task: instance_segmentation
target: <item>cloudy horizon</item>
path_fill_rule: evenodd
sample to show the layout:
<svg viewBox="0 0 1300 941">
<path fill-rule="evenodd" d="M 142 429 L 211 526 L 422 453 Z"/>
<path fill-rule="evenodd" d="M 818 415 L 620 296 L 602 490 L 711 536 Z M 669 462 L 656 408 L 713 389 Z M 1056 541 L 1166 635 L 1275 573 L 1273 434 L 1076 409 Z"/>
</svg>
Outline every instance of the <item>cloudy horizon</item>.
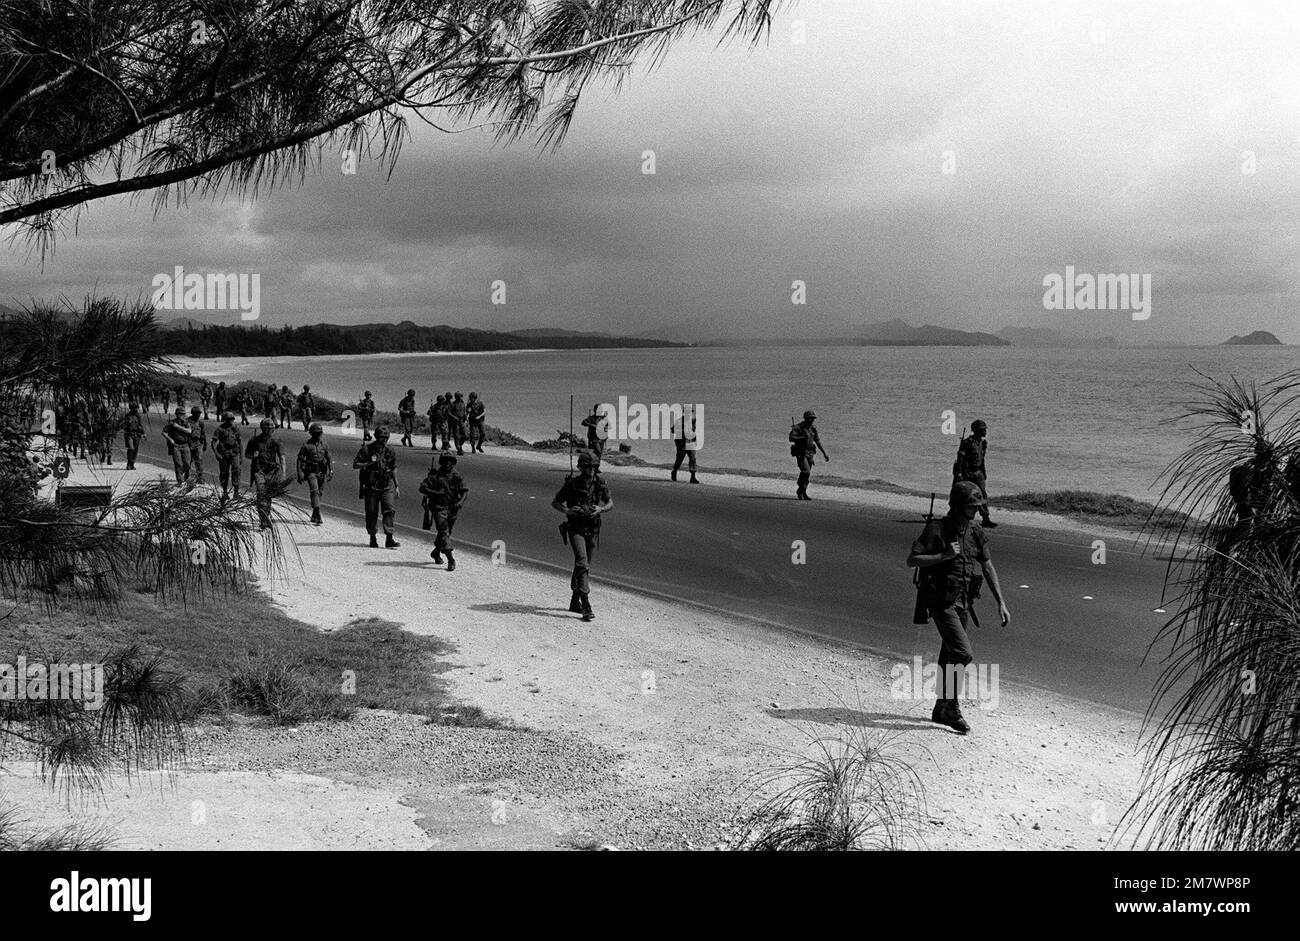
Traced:
<svg viewBox="0 0 1300 941">
<path fill-rule="evenodd" d="M 392 177 L 364 161 L 350 177 L 328 153 L 320 175 L 252 201 L 198 201 L 154 215 L 148 197 L 93 203 L 44 264 L 19 243 L 0 256 L 4 303 L 91 292 L 148 298 L 154 276 L 174 270 L 260 273 L 262 324 L 407 321 L 495 329 L 542 327 L 700 339 L 834 334 L 893 318 L 990 333 L 1008 325 L 1051 327 L 1072 334 L 1112 334 L 1125 343 L 1212 343 L 1260 329 L 1299 344 L 1300 76 L 1300 13 L 1282 3 L 941 3 L 924 7 L 837 0 L 804 0 L 782 11 L 766 44 L 716 46 L 710 34 L 677 44 L 655 72 L 639 68 L 620 92 L 592 89 L 559 153 L 493 145 L 489 131 L 442 134 L 415 120 Z M 1045 310 L 1043 280 L 1071 266 L 1078 272 L 1149 274 L 1153 293 L 1150 319 L 1134 320 L 1127 311 Z M 790 303 L 795 281 L 806 284 L 807 304 Z M 492 304 L 494 282 L 505 284 L 506 303 Z M 644 152 L 654 151 L 655 173 L 643 174 Z"/>
</svg>

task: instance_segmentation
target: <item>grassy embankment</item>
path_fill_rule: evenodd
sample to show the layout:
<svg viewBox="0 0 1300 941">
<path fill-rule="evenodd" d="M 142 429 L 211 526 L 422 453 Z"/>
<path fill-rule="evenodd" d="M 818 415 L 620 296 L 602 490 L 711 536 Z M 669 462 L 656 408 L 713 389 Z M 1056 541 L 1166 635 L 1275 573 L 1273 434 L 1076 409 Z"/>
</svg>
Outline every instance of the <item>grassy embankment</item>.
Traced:
<svg viewBox="0 0 1300 941">
<path fill-rule="evenodd" d="M 441 675 L 448 668 L 438 659 L 455 648 L 439 639 L 410 634 L 393 623 L 363 618 L 329 634 L 281 614 L 261 589 L 250 585 L 237 593 L 180 604 L 127 588 L 117 608 L 99 615 L 56 602 L 52 608 L 20 608 L 0 622 L 0 652 L 46 662 L 100 662 L 106 653 L 134 645 L 161 655 L 161 667 L 184 678 L 184 716 L 225 718 L 234 713 L 266 717 L 281 725 L 321 719 L 344 720 L 359 708 L 377 708 L 423 715 L 433 723 L 453 725 L 501 725 L 476 708 L 455 704 Z M 355 693 L 343 692 L 345 671 L 355 678 Z"/>
</svg>

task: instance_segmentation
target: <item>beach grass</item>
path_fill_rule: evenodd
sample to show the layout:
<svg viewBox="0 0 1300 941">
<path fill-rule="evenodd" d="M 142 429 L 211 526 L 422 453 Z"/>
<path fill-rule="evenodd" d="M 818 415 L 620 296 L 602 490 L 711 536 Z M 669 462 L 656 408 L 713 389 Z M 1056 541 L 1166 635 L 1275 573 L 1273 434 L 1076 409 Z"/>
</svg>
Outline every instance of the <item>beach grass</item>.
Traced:
<svg viewBox="0 0 1300 941">
<path fill-rule="evenodd" d="M 992 497 L 990 501 L 993 509 L 1022 510 L 1035 511 L 1092 522 L 1100 522 L 1115 528 L 1137 531 L 1144 530 L 1157 509 L 1153 504 L 1123 496 L 1090 491 L 1059 490 L 1055 491 L 1023 492 L 1006 496 Z M 1168 521 L 1172 516 L 1166 510 L 1158 514 L 1160 522 Z"/>
<path fill-rule="evenodd" d="M 126 591 L 115 611 L 97 614 L 56 603 L 48 608 L 19 608 L 0 622 L 0 649 L 25 652 L 29 661 L 96 662 L 109 650 L 134 644 L 162 655 L 162 665 L 184 677 L 184 715 L 188 720 L 237 714 L 264 716 L 279 724 L 345 719 L 360 707 L 423 715 L 436 724 L 512 727 L 508 724 L 474 711 L 451 698 L 442 675 L 449 667 L 442 658 L 455 647 L 437 638 L 412 634 L 395 623 L 364 617 L 328 633 L 284 615 L 261 589 L 251 584 L 224 597 L 193 600 L 184 607 L 140 591 Z"/>
</svg>

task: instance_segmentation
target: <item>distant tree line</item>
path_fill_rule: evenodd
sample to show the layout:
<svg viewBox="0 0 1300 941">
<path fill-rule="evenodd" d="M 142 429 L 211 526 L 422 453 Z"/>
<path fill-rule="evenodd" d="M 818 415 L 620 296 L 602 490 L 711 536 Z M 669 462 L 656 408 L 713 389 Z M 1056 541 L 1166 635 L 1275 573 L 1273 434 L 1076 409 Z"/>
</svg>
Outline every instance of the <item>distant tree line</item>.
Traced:
<svg viewBox="0 0 1300 941">
<path fill-rule="evenodd" d="M 634 348 L 680 346 L 666 341 L 563 333 L 530 336 L 441 325 L 432 327 L 403 322 L 396 324 L 343 325 L 322 324 L 274 329 L 261 326 L 190 326 L 184 329 L 164 330 L 156 334 L 163 355 L 207 356 L 299 356 L 410 352 L 470 352 L 535 349 Z"/>
</svg>

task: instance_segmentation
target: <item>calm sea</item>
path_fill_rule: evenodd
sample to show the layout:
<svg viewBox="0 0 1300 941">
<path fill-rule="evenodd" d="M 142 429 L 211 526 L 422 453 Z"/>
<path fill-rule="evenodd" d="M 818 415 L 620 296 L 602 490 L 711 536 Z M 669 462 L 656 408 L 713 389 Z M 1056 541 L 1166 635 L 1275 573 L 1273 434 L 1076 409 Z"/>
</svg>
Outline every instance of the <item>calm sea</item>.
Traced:
<svg viewBox="0 0 1300 941">
<path fill-rule="evenodd" d="M 846 477 L 883 480 L 923 490 L 947 488 L 958 436 L 943 434 L 943 412 L 955 412 L 957 429 L 980 417 L 991 427 L 988 460 L 991 493 L 1041 489 L 1084 489 L 1154 499 L 1156 477 L 1190 441 L 1187 429 L 1166 422 L 1178 412 L 1196 368 L 1215 377 L 1268 378 L 1300 366 L 1296 347 L 1085 350 L 854 347 L 850 348 L 725 348 L 307 357 L 184 360 L 195 374 L 228 380 L 246 378 L 289 385 L 296 393 L 305 382 L 325 397 L 354 402 L 369 388 L 382 408 L 394 409 L 407 388 L 416 388 L 421 411 L 443 391 L 477 391 L 487 404 L 488 422 L 536 441 L 569 426 L 569 395 L 573 394 L 577 421 L 597 402 L 696 403 L 703 405 L 701 465 L 782 472 L 790 469 L 787 435 L 792 416 L 816 409 L 824 445 L 834 461 L 824 470 Z M 655 462 L 672 458 L 671 441 L 635 441 L 632 453 Z"/>
</svg>

